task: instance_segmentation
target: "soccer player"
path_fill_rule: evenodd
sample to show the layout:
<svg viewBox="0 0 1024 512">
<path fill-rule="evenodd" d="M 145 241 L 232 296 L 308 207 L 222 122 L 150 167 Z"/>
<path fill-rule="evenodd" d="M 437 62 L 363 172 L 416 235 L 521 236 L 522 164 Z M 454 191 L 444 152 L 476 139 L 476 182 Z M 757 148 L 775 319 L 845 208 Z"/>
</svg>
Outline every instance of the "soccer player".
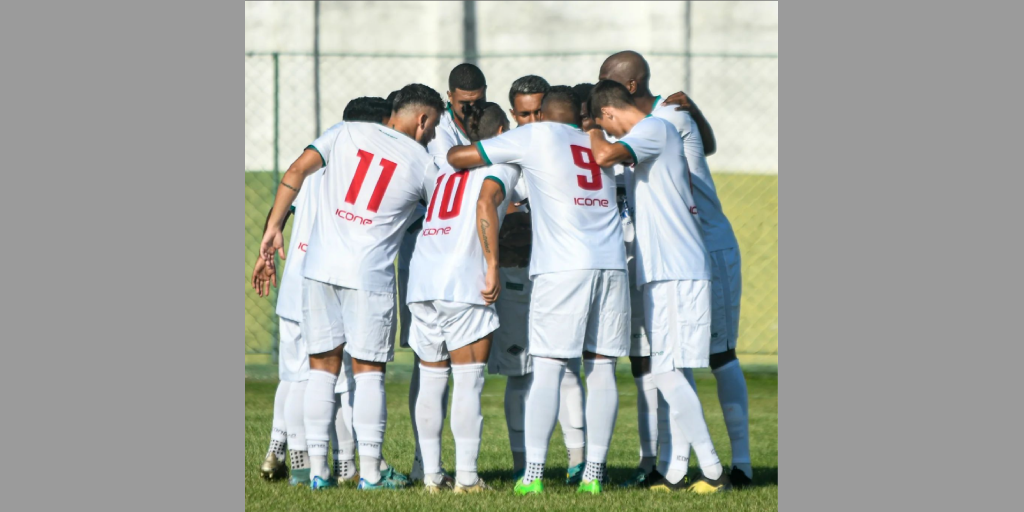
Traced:
<svg viewBox="0 0 1024 512">
<path fill-rule="evenodd" d="M 589 110 L 599 128 L 589 132 L 596 162 L 603 167 L 631 161 L 626 173 L 627 191 L 631 204 L 636 204 L 636 285 L 643 290 L 645 325 L 651 344 L 651 369 L 658 391 L 667 403 L 671 419 L 695 449 L 704 474 L 688 485 L 683 480 L 687 471 L 686 459 L 675 452 L 666 474 L 645 480 L 644 487 L 660 490 L 688 490 L 699 493 L 715 492 L 732 488 L 714 449 L 698 397 L 682 369 L 707 366 L 710 352 L 711 280 L 710 261 L 704 245 L 690 186 L 689 174 L 682 144 L 673 125 L 664 119 L 653 117 L 639 110 L 625 86 L 608 79 L 595 85 L 589 100 Z M 616 144 L 608 143 L 601 129 L 619 139 Z"/>
<path fill-rule="evenodd" d="M 480 492 L 489 488 L 477 473 L 477 459 L 480 448 L 483 419 L 480 403 L 486 365 L 494 331 L 498 328 L 499 319 L 493 304 L 496 297 L 485 297 L 481 293 L 489 266 L 497 268 L 497 251 L 482 251 L 477 234 L 477 217 L 484 248 L 497 243 L 497 231 L 511 200 L 505 193 L 515 187 L 520 172 L 518 168 L 508 165 L 493 166 L 477 171 L 453 168 L 445 162 L 429 192 L 431 198 L 421 236 L 417 243 L 411 266 L 408 301 L 413 318 L 410 344 L 419 358 L 419 393 L 416 406 L 416 419 L 424 471 L 424 486 L 432 493 L 452 488 L 452 479 L 441 472 L 442 395 L 448 383 L 449 367 L 454 378 L 453 405 L 451 427 L 456 447 L 456 475 L 453 489 L 457 493 Z M 489 138 L 508 129 L 508 121 L 498 104 L 487 103 L 465 116 L 467 133 L 473 141 Z"/>
<path fill-rule="evenodd" d="M 549 440 L 558 415 L 560 387 L 567 360 L 583 356 L 588 388 L 586 403 L 586 467 L 578 492 L 600 493 L 618 402 L 614 371 L 616 358 L 628 354 L 628 293 L 621 225 L 616 217 L 613 171 L 597 166 L 590 149 L 588 136 L 578 128 L 581 104 L 568 86 L 552 87 L 542 101 L 542 122 L 533 123 L 470 146 L 456 146 L 449 151 L 448 160 L 456 168 L 506 163 L 518 164 L 524 173 L 531 201 L 534 243 L 530 265 L 533 288 L 530 307 L 529 348 L 533 365 L 533 379 L 527 400 L 525 429 L 527 468 L 524 476 L 515 482 L 516 495 L 543 493 L 542 475 Z M 497 292 L 500 282 L 489 267 L 485 296 Z"/>
<path fill-rule="evenodd" d="M 453 145 L 470 143 L 464 127 L 465 114 L 486 102 L 486 80 L 481 70 L 473 64 L 464 63 L 454 67 L 449 76 L 447 93 L 448 101 L 437 126 L 435 138 L 427 145 L 427 149 L 439 168 L 447 164 L 446 159 L 447 152 Z M 422 480 L 424 475 L 416 416 L 416 406 L 419 387 L 419 361 L 417 356 L 414 363 L 409 395 L 409 407 L 416 443 L 413 466 L 409 476 L 414 481 Z M 408 280 L 408 259 L 413 253 L 415 241 L 418 237 L 414 235 L 411 242 L 407 236 L 400 254 L 399 267 L 405 266 L 405 280 Z M 447 416 L 448 387 L 446 382 L 444 390 L 444 398 L 443 415 Z M 409 347 L 408 338 L 403 331 L 402 346 Z M 425 214 L 425 209 L 419 208 L 416 213 L 421 217 Z M 402 308 L 408 310 L 407 304 L 402 296 Z M 409 325 L 406 321 L 409 317 L 403 316 L 403 325 Z M 409 229 L 419 227 L 415 225 Z"/>
<path fill-rule="evenodd" d="M 675 126 L 681 137 L 693 185 L 693 196 L 699 215 L 705 244 L 711 258 L 712 282 L 711 368 L 717 382 L 718 394 L 732 448 L 732 469 L 729 477 L 734 486 L 741 487 L 751 484 L 752 472 L 749 445 L 748 403 L 746 382 L 735 353 L 738 333 L 741 289 L 741 271 L 738 244 L 731 225 L 723 211 L 706 158 L 716 152 L 715 138 L 710 125 L 703 114 L 692 100 L 682 93 L 673 94 L 666 100 L 654 96 L 649 89 L 650 68 L 644 58 L 636 52 L 626 51 L 609 56 L 601 67 L 600 78 L 613 80 L 627 87 L 641 111 L 667 120 Z M 669 430 L 663 426 L 668 420 L 659 408 L 659 436 L 670 437 Z M 662 443 L 659 465 L 663 471 L 669 457 L 667 448 L 673 443 Z M 695 388 L 691 370 L 686 369 L 688 379 Z M 674 109 L 665 105 L 672 103 L 680 105 Z M 682 443 L 683 448 L 689 456 L 689 449 Z"/>
<path fill-rule="evenodd" d="M 496 334 L 489 367 L 490 372 L 508 376 L 505 395 L 505 409 L 513 460 L 514 479 L 521 477 L 526 465 L 524 427 L 526 398 L 528 394 L 532 369 L 527 349 L 528 341 L 529 300 L 532 288 L 528 270 L 524 264 L 520 266 L 501 266 L 500 273 L 505 292 L 500 295 L 496 304 L 499 316 L 507 319 Z M 584 400 L 580 373 L 581 359 L 569 359 L 561 385 L 558 421 L 562 428 L 568 459 L 566 482 L 571 485 L 579 485 L 584 468 L 585 433 L 584 428 Z M 509 92 L 510 103 L 513 107 L 510 111 L 518 126 L 524 126 L 540 120 L 542 99 L 551 87 L 543 77 L 528 75 L 514 81 Z M 525 180 L 521 179 L 512 194 L 517 205 L 523 203 L 528 196 Z M 521 204 L 516 210 L 527 212 L 527 207 Z"/>
<path fill-rule="evenodd" d="M 335 404 L 334 390 L 342 362 L 342 349 L 351 355 L 354 375 L 353 423 L 360 459 L 360 490 L 371 490 L 397 487 L 395 481 L 383 479 L 379 469 L 386 418 L 384 382 L 385 364 L 393 359 L 392 319 L 395 313 L 394 263 L 402 231 L 422 197 L 423 180 L 433 181 L 437 169 L 424 147 L 432 138 L 443 107 L 439 94 L 427 86 L 412 84 L 404 87 L 396 97 L 388 127 L 365 123 L 340 123 L 327 130 L 292 164 L 281 180 L 269 225 L 260 247 L 267 262 L 283 247 L 280 220 L 297 195 L 305 177 L 324 166 L 319 202 L 303 270 L 301 327 L 310 355 L 310 376 L 305 396 L 305 426 L 311 465 L 311 488 L 318 489 L 337 485 L 329 478 L 327 463 L 328 430 Z"/>
</svg>

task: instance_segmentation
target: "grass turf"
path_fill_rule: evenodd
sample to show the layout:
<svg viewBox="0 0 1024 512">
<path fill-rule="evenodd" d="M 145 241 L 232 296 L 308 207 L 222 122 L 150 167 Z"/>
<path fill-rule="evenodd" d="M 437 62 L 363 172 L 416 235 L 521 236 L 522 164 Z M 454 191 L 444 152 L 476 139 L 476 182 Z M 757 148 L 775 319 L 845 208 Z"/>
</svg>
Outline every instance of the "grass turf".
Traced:
<svg viewBox="0 0 1024 512">
<path fill-rule="evenodd" d="M 626 364 L 618 364 L 619 413 L 608 461 L 612 483 L 601 496 L 577 495 L 575 489 L 564 484 L 566 457 L 560 428 L 556 428 L 550 444 L 543 496 L 520 497 L 512 495 L 511 464 L 503 407 L 504 378 L 488 376 L 483 394 L 483 439 L 478 465 L 480 474 L 495 491 L 478 495 L 429 495 L 420 487 L 397 491 L 363 492 L 351 488 L 333 489 L 317 492 L 301 487 L 291 487 L 285 482 L 266 482 L 259 477 L 259 467 L 268 447 L 276 382 L 247 380 L 245 402 L 245 506 L 247 510 L 395 510 L 593 510 L 604 509 L 761 511 L 778 509 L 778 414 L 777 373 L 748 373 L 751 451 L 754 468 L 755 487 L 718 495 L 701 496 L 678 493 L 669 494 L 617 489 L 615 485 L 629 477 L 638 460 L 638 443 L 636 409 L 636 389 Z M 407 398 L 411 355 L 402 350 L 388 369 L 386 382 L 388 418 L 384 455 L 395 468 L 407 474 L 411 467 L 414 448 Z M 728 464 L 731 450 L 716 393 L 714 378 L 708 370 L 695 371 L 699 393 L 715 446 L 723 462 Z M 454 444 L 447 420 L 443 433 L 442 464 L 448 471 L 454 472 Z M 696 465 L 696 458 L 691 455 L 691 471 Z"/>
</svg>

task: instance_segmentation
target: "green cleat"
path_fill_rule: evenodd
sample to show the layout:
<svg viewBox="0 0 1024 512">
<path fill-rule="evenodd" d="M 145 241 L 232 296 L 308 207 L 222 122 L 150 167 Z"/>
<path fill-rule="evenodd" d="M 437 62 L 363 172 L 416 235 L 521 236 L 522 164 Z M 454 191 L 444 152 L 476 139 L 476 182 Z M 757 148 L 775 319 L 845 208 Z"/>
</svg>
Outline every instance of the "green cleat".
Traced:
<svg viewBox="0 0 1024 512">
<path fill-rule="evenodd" d="M 309 467 L 304 469 L 292 470 L 290 479 L 289 484 L 293 486 L 299 485 L 304 486 L 310 486 L 310 471 Z"/>
<path fill-rule="evenodd" d="M 324 479 L 319 476 L 315 476 L 310 484 L 310 488 L 314 490 L 319 490 L 323 489 L 334 488 L 338 486 L 334 479 L 330 478 Z"/>
<path fill-rule="evenodd" d="M 405 489 L 404 485 L 397 484 L 394 480 L 389 480 L 382 478 L 377 484 L 371 484 L 364 479 L 360 479 L 357 489 L 360 490 L 380 490 Z"/>
<path fill-rule="evenodd" d="M 392 486 L 397 489 L 408 487 L 410 484 L 409 478 L 405 475 L 397 471 L 392 466 L 381 472 L 382 481 L 386 481 L 391 482 Z"/>
<path fill-rule="evenodd" d="M 601 484 L 600 480 L 595 480 L 588 482 L 581 482 L 577 490 L 577 493 L 600 494 L 601 492 Z"/>
<path fill-rule="evenodd" d="M 628 480 L 618 485 L 623 488 L 638 487 L 643 487 L 645 482 L 650 480 L 656 476 L 660 478 L 660 473 L 658 473 L 656 469 L 653 469 L 649 472 L 644 471 L 641 467 L 636 469 L 632 477 Z"/>
<path fill-rule="evenodd" d="M 585 462 L 572 467 L 568 468 L 566 475 L 566 485 L 574 485 L 582 483 L 582 478 L 585 466 Z"/>
<path fill-rule="evenodd" d="M 538 479 L 533 480 L 528 486 L 523 483 L 524 478 L 520 477 L 516 482 L 514 488 L 514 494 L 522 496 L 533 494 L 543 494 L 543 487 L 542 480 Z"/>
</svg>

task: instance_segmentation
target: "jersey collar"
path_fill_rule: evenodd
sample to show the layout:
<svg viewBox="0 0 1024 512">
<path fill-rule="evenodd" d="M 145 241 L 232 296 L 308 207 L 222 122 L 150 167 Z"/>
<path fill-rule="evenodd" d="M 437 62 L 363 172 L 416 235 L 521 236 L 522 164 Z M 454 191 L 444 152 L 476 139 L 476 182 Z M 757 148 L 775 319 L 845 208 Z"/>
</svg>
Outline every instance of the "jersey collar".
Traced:
<svg viewBox="0 0 1024 512">
<path fill-rule="evenodd" d="M 658 96 L 656 96 L 655 100 L 652 106 L 652 111 L 657 108 L 660 105 L 662 98 L 659 94 Z"/>
<path fill-rule="evenodd" d="M 467 141 L 469 138 L 462 127 L 461 123 L 454 113 L 451 105 L 449 101 L 446 106 L 446 110 L 451 117 L 452 121 L 456 128 L 463 136 Z"/>
</svg>

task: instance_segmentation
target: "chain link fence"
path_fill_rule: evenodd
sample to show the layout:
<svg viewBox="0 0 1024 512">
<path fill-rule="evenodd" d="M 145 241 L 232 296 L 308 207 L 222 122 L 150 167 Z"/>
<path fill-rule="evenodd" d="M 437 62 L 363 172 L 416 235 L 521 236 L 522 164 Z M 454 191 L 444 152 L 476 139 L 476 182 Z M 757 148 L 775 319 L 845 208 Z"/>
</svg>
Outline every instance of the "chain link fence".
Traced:
<svg viewBox="0 0 1024 512">
<path fill-rule="evenodd" d="M 699 105 L 714 127 L 719 150 L 709 160 L 723 206 L 737 233 L 743 262 L 743 290 L 738 353 L 778 355 L 778 59 L 776 55 L 645 54 L 652 70 L 651 90 L 664 96 L 684 89 Z M 245 319 L 246 364 L 274 362 L 277 343 L 276 291 L 268 298 L 259 298 L 248 283 L 279 175 L 317 135 L 314 84 L 314 56 L 301 53 L 246 53 L 245 58 Z M 359 96 L 386 97 L 390 92 L 414 81 L 428 85 L 445 95 L 449 70 L 465 60 L 460 56 L 320 54 L 320 125 L 322 130 L 338 122 L 348 101 Z M 487 78 L 489 99 L 509 109 L 508 90 L 514 80 L 529 73 L 541 76 L 553 85 L 596 82 L 598 71 L 607 53 L 481 56 L 477 62 Z"/>
</svg>

